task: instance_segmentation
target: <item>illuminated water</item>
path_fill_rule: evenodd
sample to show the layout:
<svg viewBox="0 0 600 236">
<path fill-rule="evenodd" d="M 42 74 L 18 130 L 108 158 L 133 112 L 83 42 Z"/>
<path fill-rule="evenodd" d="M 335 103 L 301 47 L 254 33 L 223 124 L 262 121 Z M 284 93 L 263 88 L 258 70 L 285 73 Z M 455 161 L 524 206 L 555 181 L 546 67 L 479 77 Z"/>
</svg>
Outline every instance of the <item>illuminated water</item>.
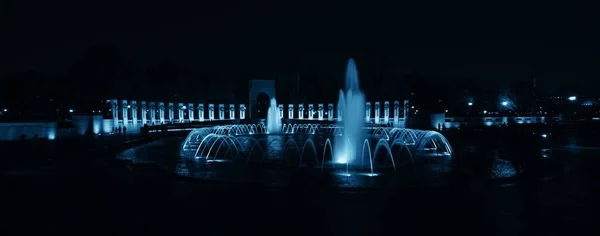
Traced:
<svg viewBox="0 0 600 236">
<path fill-rule="evenodd" d="M 270 102 L 270 106 L 268 110 L 267 117 L 267 132 L 272 134 L 276 134 L 281 132 L 282 124 L 281 119 L 279 116 L 279 112 L 277 103 L 275 98 L 271 98 Z"/>
<path fill-rule="evenodd" d="M 338 103 L 338 109 L 340 109 L 343 115 L 343 120 L 340 122 L 343 129 L 340 136 L 335 136 L 336 140 L 334 148 L 334 162 L 348 165 L 352 165 L 356 164 L 364 138 L 364 132 L 363 130 L 364 122 L 363 118 L 365 113 L 365 97 L 359 86 L 357 69 L 353 59 L 349 59 L 346 71 L 345 82 L 345 91 L 340 90 L 340 95 Z"/>
</svg>

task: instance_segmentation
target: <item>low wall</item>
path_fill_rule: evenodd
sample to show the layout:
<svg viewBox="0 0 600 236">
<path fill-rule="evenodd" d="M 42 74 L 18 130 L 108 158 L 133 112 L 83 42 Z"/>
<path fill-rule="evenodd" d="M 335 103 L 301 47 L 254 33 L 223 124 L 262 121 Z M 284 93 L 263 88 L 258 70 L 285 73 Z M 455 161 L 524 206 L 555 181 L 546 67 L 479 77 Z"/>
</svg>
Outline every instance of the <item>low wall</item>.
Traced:
<svg viewBox="0 0 600 236">
<path fill-rule="evenodd" d="M 17 140 L 24 135 L 26 139 L 32 138 L 36 136 L 40 138 L 47 138 L 52 140 L 56 138 L 58 134 L 57 129 L 57 122 L 18 122 L 12 123 L 0 123 L 0 141 Z"/>
</svg>

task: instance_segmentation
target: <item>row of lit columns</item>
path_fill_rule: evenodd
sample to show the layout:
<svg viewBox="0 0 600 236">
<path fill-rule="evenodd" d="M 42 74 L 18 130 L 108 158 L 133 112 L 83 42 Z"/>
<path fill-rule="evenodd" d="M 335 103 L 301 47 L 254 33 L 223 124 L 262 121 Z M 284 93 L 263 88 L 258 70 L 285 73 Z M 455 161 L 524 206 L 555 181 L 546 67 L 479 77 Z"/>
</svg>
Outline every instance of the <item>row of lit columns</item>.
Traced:
<svg viewBox="0 0 600 236">
<path fill-rule="evenodd" d="M 136 124 L 141 121 L 142 124 L 153 123 L 151 124 L 158 124 L 172 123 L 176 122 L 175 111 L 178 111 L 177 121 L 181 123 L 186 121 L 190 122 L 195 121 L 215 120 L 215 104 L 208 104 L 208 116 L 205 120 L 205 105 L 202 103 L 197 104 L 191 103 L 178 103 L 176 108 L 174 103 L 169 103 L 159 102 L 152 102 L 140 101 L 138 107 L 138 102 L 134 100 L 133 101 L 113 99 L 111 102 L 111 108 L 113 119 L 116 125 L 122 119 L 123 124 L 129 124 L 129 118 L 131 118 L 132 124 Z M 382 117 L 385 123 L 390 122 L 390 101 L 383 101 L 383 114 L 381 114 L 382 109 L 380 102 L 374 102 L 374 106 L 371 106 L 371 102 L 366 102 L 365 107 L 365 121 L 370 122 L 373 109 L 375 123 L 379 123 Z M 325 120 L 325 113 L 324 104 L 316 104 L 318 109 L 314 110 L 315 104 L 308 104 L 307 120 Z M 229 104 L 229 117 L 225 117 L 225 104 L 218 104 L 218 111 L 217 109 L 218 120 L 236 119 L 236 108 L 235 104 Z M 405 100 L 402 108 L 399 101 L 393 101 L 393 118 L 396 122 L 400 117 L 400 109 L 403 109 L 403 118 L 407 118 L 408 110 L 408 100 Z M 288 104 L 288 119 L 304 119 L 305 109 L 304 104 L 298 104 L 298 110 L 297 117 L 295 117 L 294 104 Z M 329 102 L 327 110 L 327 120 L 331 121 L 335 119 L 341 121 L 343 116 L 342 111 L 338 108 L 336 117 L 334 114 L 334 104 Z M 238 109 L 239 112 L 238 119 L 245 119 L 246 104 L 239 104 Z M 284 105 L 279 103 L 278 108 L 280 118 L 284 118 Z M 197 117 L 195 111 L 199 111 Z M 185 113 L 187 110 L 187 118 Z"/>
</svg>

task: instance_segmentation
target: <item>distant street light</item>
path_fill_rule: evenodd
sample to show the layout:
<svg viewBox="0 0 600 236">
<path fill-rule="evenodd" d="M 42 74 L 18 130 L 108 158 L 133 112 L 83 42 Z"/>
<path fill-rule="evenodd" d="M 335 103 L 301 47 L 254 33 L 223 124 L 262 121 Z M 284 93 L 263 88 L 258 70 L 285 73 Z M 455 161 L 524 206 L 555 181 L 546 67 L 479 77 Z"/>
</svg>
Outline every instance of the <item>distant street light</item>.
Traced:
<svg viewBox="0 0 600 236">
<path fill-rule="evenodd" d="M 473 102 L 468 102 L 468 106 L 472 106 L 473 104 Z"/>
<path fill-rule="evenodd" d="M 3 109 L 4 113 L 5 112 L 9 111 L 7 109 Z"/>
<path fill-rule="evenodd" d="M 503 101 L 502 104 L 502 106 L 508 106 L 508 102 L 507 101 Z"/>
<path fill-rule="evenodd" d="M 573 101 L 577 100 L 577 97 L 575 96 L 571 96 L 567 98 L 569 99 L 567 100 Z"/>
<path fill-rule="evenodd" d="M 487 114 L 487 110 L 483 110 L 483 114 Z"/>
<path fill-rule="evenodd" d="M 69 109 L 69 113 L 73 113 L 75 111 L 73 109 Z"/>
</svg>

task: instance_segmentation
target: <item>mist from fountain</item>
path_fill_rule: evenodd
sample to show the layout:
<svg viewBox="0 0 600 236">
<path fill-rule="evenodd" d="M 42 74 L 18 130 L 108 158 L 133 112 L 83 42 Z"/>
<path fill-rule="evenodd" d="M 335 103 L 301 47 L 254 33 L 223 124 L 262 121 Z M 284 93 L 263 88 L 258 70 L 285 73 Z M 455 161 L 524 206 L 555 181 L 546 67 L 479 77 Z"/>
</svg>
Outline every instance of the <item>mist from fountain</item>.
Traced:
<svg viewBox="0 0 600 236">
<path fill-rule="evenodd" d="M 345 91 L 340 90 L 339 104 L 338 109 L 341 109 L 341 113 L 343 114 L 343 118 L 341 122 L 343 129 L 341 136 L 335 136 L 336 140 L 334 143 L 334 162 L 348 165 L 355 164 L 355 162 L 361 154 L 361 144 L 365 136 L 365 133 L 363 129 L 364 124 L 365 104 L 365 98 L 364 94 L 359 87 L 358 74 L 355 63 L 353 59 L 349 59 L 346 70 L 345 81 Z"/>
<path fill-rule="evenodd" d="M 282 122 L 280 117 L 279 116 L 279 112 L 277 103 L 275 98 L 271 98 L 270 102 L 270 106 L 267 113 L 267 122 L 266 120 L 267 126 L 267 132 L 271 134 L 276 134 L 281 132 L 282 126 Z"/>
</svg>

